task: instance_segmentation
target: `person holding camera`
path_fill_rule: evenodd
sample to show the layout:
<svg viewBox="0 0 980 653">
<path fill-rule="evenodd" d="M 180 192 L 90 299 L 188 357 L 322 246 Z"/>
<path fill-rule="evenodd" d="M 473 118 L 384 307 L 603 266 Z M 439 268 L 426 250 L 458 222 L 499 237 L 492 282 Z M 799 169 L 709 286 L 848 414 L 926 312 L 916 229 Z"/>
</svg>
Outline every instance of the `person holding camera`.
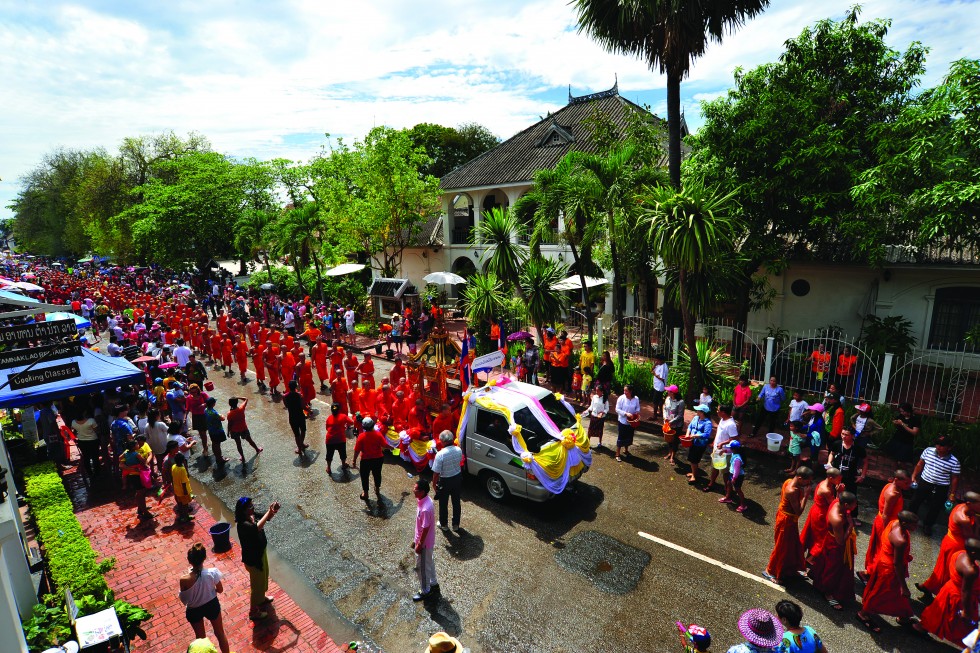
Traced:
<svg viewBox="0 0 980 653">
<path fill-rule="evenodd" d="M 269 566 L 267 552 L 267 540 L 264 528 L 267 522 L 279 512 L 280 502 L 273 502 L 262 516 L 257 519 L 253 502 L 250 497 L 241 497 L 236 504 L 235 517 L 242 554 L 242 561 L 248 571 L 250 582 L 250 606 L 249 619 L 255 621 L 266 618 L 269 614 L 261 608 L 272 602 L 273 597 L 267 595 L 269 580 Z"/>
</svg>

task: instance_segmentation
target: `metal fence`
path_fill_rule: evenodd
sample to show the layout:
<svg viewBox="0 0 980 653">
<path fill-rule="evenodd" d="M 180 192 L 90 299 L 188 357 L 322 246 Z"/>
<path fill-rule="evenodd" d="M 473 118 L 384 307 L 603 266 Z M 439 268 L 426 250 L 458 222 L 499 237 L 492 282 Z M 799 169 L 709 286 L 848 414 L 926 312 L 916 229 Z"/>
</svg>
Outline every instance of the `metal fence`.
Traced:
<svg viewBox="0 0 980 653">
<path fill-rule="evenodd" d="M 919 414 L 932 415 L 960 421 L 976 421 L 980 415 L 980 356 L 969 343 L 949 343 L 941 348 L 917 349 L 906 357 L 894 359 L 886 399 L 889 404 L 911 403 Z"/>
<path fill-rule="evenodd" d="M 615 352 L 621 330 L 624 341 L 624 353 L 626 357 L 631 359 L 650 360 L 657 354 L 662 354 L 670 361 L 673 350 L 673 335 L 665 329 L 661 320 L 635 316 L 628 316 L 619 321 L 613 322 L 602 330 L 603 348 Z"/>
</svg>

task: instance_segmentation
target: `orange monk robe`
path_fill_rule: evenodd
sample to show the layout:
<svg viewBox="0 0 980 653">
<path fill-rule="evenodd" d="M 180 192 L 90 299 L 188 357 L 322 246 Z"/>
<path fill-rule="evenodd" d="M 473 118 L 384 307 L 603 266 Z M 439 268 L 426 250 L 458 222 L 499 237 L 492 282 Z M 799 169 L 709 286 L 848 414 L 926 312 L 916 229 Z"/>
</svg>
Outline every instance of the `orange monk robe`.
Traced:
<svg viewBox="0 0 980 653">
<path fill-rule="evenodd" d="M 363 417 L 371 417 L 373 418 L 377 416 L 377 391 L 373 389 L 360 387 L 353 390 L 351 394 L 351 409 L 355 412 L 360 412 Z"/>
<path fill-rule="evenodd" d="M 233 363 L 233 350 L 232 341 L 228 338 L 225 337 L 221 345 L 221 353 L 223 366 L 230 369 Z"/>
<path fill-rule="evenodd" d="M 234 344 L 234 351 L 240 374 L 244 376 L 248 367 L 248 361 L 249 349 L 248 342 L 243 341 Z"/>
<path fill-rule="evenodd" d="M 406 371 L 404 366 L 397 360 L 396 363 L 390 371 L 389 374 L 389 379 L 392 386 L 397 387 L 406 377 Z"/>
<path fill-rule="evenodd" d="M 795 513 L 786 495 L 790 489 L 795 479 L 788 479 L 783 483 L 782 491 L 774 526 L 774 546 L 766 570 L 769 575 L 779 580 L 794 578 L 799 572 L 805 569 L 804 556 L 800 538 L 798 523 L 801 513 Z"/>
<path fill-rule="evenodd" d="M 204 335 L 204 329 L 200 328 L 194 329 L 192 338 L 191 345 L 194 350 L 200 351 L 203 349 L 205 340 Z"/>
<path fill-rule="evenodd" d="M 408 427 L 409 414 L 414 407 L 414 400 L 410 394 L 406 394 L 404 398 L 400 400 L 396 399 L 393 407 L 392 414 L 393 425 L 397 431 L 401 431 Z"/>
<path fill-rule="evenodd" d="M 250 321 L 247 327 L 247 331 L 249 335 L 250 342 L 257 342 L 261 326 L 257 321 Z"/>
<path fill-rule="evenodd" d="M 373 360 L 367 359 L 361 363 L 358 367 L 359 380 L 362 381 L 367 379 L 369 383 L 369 387 L 373 389 L 376 387 L 374 375 L 375 371 Z"/>
<path fill-rule="evenodd" d="M 894 482 L 885 485 L 879 496 L 878 512 L 874 520 L 865 559 L 865 573 L 870 573 L 877 556 L 877 550 L 882 540 L 882 535 L 890 523 L 897 518 L 898 514 L 903 509 L 904 499 L 899 491 L 896 500 L 892 501 L 892 505 L 888 507 L 888 491 L 894 487 Z"/>
<path fill-rule="evenodd" d="M 279 385 L 280 381 L 281 364 L 280 361 L 277 348 L 274 346 L 268 349 L 266 353 L 266 367 L 268 371 L 270 382 L 270 387 L 273 391 Z"/>
<path fill-rule="evenodd" d="M 265 346 L 269 339 L 269 330 L 265 327 L 261 327 L 258 332 L 258 341 L 261 345 Z"/>
<path fill-rule="evenodd" d="M 222 312 L 217 319 L 217 329 L 220 333 L 224 333 L 227 329 L 228 314 Z"/>
<path fill-rule="evenodd" d="M 331 383 L 331 394 L 333 402 L 340 406 L 340 412 L 345 414 L 349 413 L 349 406 L 348 395 L 349 387 L 346 380 L 342 375 L 338 375 Z"/>
<path fill-rule="evenodd" d="M 222 337 L 219 333 L 215 333 L 210 337 L 211 347 L 210 354 L 214 360 L 220 363 L 222 343 Z"/>
<path fill-rule="evenodd" d="M 348 383 L 352 385 L 356 384 L 358 379 L 357 373 L 360 362 L 354 356 L 352 351 L 349 356 L 343 360 L 343 364 L 345 371 Z"/>
<path fill-rule="evenodd" d="M 293 336 L 287 334 L 284 338 L 283 345 L 284 350 L 289 351 L 293 351 L 295 344 L 295 340 Z"/>
<path fill-rule="evenodd" d="M 862 612 L 892 616 L 903 619 L 913 617 L 913 610 L 910 598 L 904 595 L 900 588 L 908 576 L 908 565 L 911 559 L 910 551 L 911 539 L 906 529 L 903 534 L 908 544 L 896 567 L 894 547 L 889 537 L 895 528 L 902 529 L 898 519 L 893 519 L 882 530 L 879 544 L 875 549 L 875 558 L 869 566 L 869 576 L 862 598 Z"/>
<path fill-rule="evenodd" d="M 272 329 L 269 333 L 269 341 L 274 345 L 278 346 L 280 344 L 282 333 L 276 329 Z"/>
<path fill-rule="evenodd" d="M 444 431 L 447 430 L 451 432 L 455 435 L 458 421 L 454 421 L 454 417 L 451 412 L 447 417 L 441 413 L 435 417 L 432 423 L 432 434 L 433 438 L 437 438 Z M 437 448 L 441 449 L 444 445 L 437 439 Z"/>
<path fill-rule="evenodd" d="M 390 419 L 392 415 L 396 398 L 395 394 L 391 389 L 390 385 L 383 385 L 378 394 L 377 405 L 378 415 L 379 419 L 386 420 Z"/>
<path fill-rule="evenodd" d="M 319 339 L 321 335 L 321 331 L 317 328 L 312 325 L 306 329 L 299 337 L 306 337 L 310 343 L 314 343 Z"/>
<path fill-rule="evenodd" d="M 282 377 L 284 384 L 288 385 L 289 381 L 293 379 L 295 372 L 296 360 L 291 350 L 284 350 L 281 360 L 281 367 Z"/>
<path fill-rule="evenodd" d="M 310 361 L 306 360 L 299 369 L 299 385 L 304 402 L 308 404 L 316 397 L 316 389 L 314 384 L 312 364 Z"/>
<path fill-rule="evenodd" d="M 968 504 L 964 503 L 956 506 L 950 513 L 948 524 L 948 531 L 942 540 L 937 560 L 932 573 L 928 579 L 922 583 L 922 588 L 935 595 L 947 580 L 951 561 L 955 558 L 957 553 L 965 549 L 966 539 L 973 537 L 974 519 L 968 516 L 967 512 Z"/>
<path fill-rule="evenodd" d="M 827 528 L 827 512 L 835 498 L 833 494 L 823 496 L 819 491 L 823 485 L 829 483 L 835 479 L 826 479 L 815 487 L 813 501 L 801 534 L 801 541 L 804 552 L 808 552 L 812 555 L 818 553 L 818 546 L 822 541 Z"/>
<path fill-rule="evenodd" d="M 328 380 L 327 363 L 327 355 L 328 345 L 321 341 L 315 344 L 313 348 L 313 359 L 317 373 L 318 378 L 320 379 L 321 385 L 326 384 Z"/>
<path fill-rule="evenodd" d="M 961 609 L 963 594 L 963 578 L 956 567 L 956 562 L 959 558 L 969 556 L 965 551 L 961 551 L 952 556 L 947 573 L 948 579 L 943 585 L 934 599 L 921 613 L 920 624 L 925 630 L 940 638 L 958 644 L 973 630 L 972 622 L 978 620 L 978 601 L 980 601 L 980 581 L 974 581 L 967 602 L 967 610 L 965 616 L 959 617 L 957 612 Z"/>
<path fill-rule="evenodd" d="M 330 364 L 330 380 L 331 382 L 335 380 L 337 376 L 336 372 L 336 368 L 339 367 L 343 368 L 344 352 L 341 347 L 334 347 L 331 351 L 329 356 Z"/>
<path fill-rule="evenodd" d="M 264 382 L 266 378 L 265 367 L 265 357 L 266 347 L 260 343 L 255 348 L 252 354 L 253 362 L 256 372 L 256 376 L 258 381 Z"/>
<path fill-rule="evenodd" d="M 854 558 L 856 551 L 856 537 L 852 527 L 843 536 L 843 541 L 839 541 L 832 530 L 828 527 L 819 546 L 819 553 L 815 554 L 807 575 L 813 580 L 813 587 L 818 591 L 842 603 L 851 601 L 854 596 Z M 828 513 L 834 510 L 834 505 L 839 502 L 835 498 Z"/>
<path fill-rule="evenodd" d="M 429 413 L 425 406 L 419 407 L 414 405 L 410 410 L 408 418 L 408 428 L 416 428 L 426 435 L 431 435 Z"/>
</svg>

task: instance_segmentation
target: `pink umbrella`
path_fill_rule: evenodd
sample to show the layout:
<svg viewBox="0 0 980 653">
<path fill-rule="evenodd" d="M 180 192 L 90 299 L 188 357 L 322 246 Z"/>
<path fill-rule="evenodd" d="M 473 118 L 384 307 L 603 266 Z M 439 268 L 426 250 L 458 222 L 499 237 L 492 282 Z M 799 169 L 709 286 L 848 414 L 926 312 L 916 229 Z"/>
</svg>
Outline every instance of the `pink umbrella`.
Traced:
<svg viewBox="0 0 980 653">
<path fill-rule="evenodd" d="M 178 367 L 178 363 L 176 362 L 169 362 L 158 365 L 159 369 L 170 369 Z"/>
</svg>

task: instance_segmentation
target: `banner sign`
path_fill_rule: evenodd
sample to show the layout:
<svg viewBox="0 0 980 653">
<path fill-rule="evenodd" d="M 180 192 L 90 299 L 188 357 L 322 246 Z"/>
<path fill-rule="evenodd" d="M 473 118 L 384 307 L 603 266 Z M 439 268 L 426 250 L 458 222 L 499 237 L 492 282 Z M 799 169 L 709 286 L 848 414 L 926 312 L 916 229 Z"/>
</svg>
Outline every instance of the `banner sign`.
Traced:
<svg viewBox="0 0 980 653">
<path fill-rule="evenodd" d="M 504 363 L 504 352 L 497 350 L 474 359 L 470 367 L 475 371 L 480 371 L 489 370 Z"/>
<path fill-rule="evenodd" d="M 27 366 L 40 360 L 50 361 L 81 356 L 81 343 L 75 342 L 73 343 L 62 343 L 0 352 L 0 370 Z"/>
<path fill-rule="evenodd" d="M 77 335 L 77 328 L 73 319 L 42 322 L 0 328 L 0 344 L 12 344 L 35 340 L 68 337 L 73 337 Z"/>
<path fill-rule="evenodd" d="M 43 368 L 29 370 L 21 373 L 11 374 L 9 380 L 9 388 L 16 390 L 48 384 L 68 379 L 77 378 L 81 376 L 78 363 L 73 362 L 65 364 Z"/>
</svg>

